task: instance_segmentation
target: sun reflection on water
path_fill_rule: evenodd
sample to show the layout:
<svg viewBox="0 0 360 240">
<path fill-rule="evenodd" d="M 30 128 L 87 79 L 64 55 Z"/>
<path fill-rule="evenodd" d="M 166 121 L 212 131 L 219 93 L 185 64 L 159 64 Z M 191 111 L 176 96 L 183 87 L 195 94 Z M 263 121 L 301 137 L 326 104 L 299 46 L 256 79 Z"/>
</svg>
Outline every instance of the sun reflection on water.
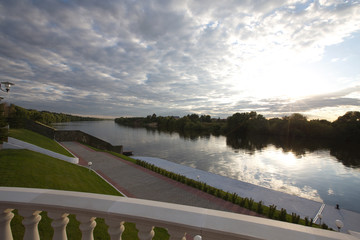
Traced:
<svg viewBox="0 0 360 240">
<path fill-rule="evenodd" d="M 233 156 L 232 166 L 226 175 L 233 178 L 250 183 L 271 189 L 291 194 L 321 202 L 323 202 L 318 192 L 318 191 L 307 185 L 298 186 L 296 181 L 294 179 L 290 178 L 291 172 L 299 171 L 303 166 L 301 156 L 297 156 L 291 152 L 284 152 L 274 147 L 267 151 L 265 155 L 261 152 L 258 152 L 252 156 L 251 161 L 244 155 L 238 154 Z"/>
</svg>

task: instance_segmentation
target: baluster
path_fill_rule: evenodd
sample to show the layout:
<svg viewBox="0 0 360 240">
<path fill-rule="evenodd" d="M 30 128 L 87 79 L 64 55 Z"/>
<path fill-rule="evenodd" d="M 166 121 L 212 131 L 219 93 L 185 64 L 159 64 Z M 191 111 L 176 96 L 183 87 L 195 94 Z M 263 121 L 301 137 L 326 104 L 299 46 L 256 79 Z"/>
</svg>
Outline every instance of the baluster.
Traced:
<svg viewBox="0 0 360 240">
<path fill-rule="evenodd" d="M 153 229 L 154 229 L 154 226 L 150 225 L 152 224 L 136 223 L 136 228 L 139 230 L 138 235 L 139 239 L 142 240 L 150 240 L 154 237 L 155 233 Z"/>
<path fill-rule="evenodd" d="M 79 227 L 82 233 L 82 240 L 93 240 L 93 231 L 96 225 L 95 219 L 97 218 L 95 217 L 90 217 L 85 215 L 81 215 L 79 213 L 76 217 L 77 219 L 80 223 L 80 227 Z"/>
<path fill-rule="evenodd" d="M 22 222 L 25 228 L 24 240 L 40 240 L 38 229 L 38 224 L 41 219 L 41 216 L 39 215 L 41 212 L 41 211 L 25 209 L 19 209 L 19 214 L 24 217 L 24 218 Z"/>
<path fill-rule="evenodd" d="M 170 240 L 186 240 L 186 231 L 184 229 L 178 228 L 172 228 L 174 227 L 167 229 L 170 236 Z"/>
<path fill-rule="evenodd" d="M 66 227 L 69 221 L 69 219 L 67 216 L 70 214 L 58 212 L 48 212 L 48 216 L 53 219 L 51 226 L 53 227 L 54 231 L 53 240 L 67 240 Z"/>
<path fill-rule="evenodd" d="M 9 240 L 13 240 L 10 223 L 13 217 L 14 217 L 14 213 L 12 213 L 13 209 L 5 209 L 1 211 L 0 218 L 0 239 Z"/>
<path fill-rule="evenodd" d="M 122 234 L 124 231 L 125 230 L 124 221 L 120 222 L 115 220 L 109 219 L 105 219 L 106 224 L 109 226 L 108 231 L 108 232 L 110 236 L 111 240 L 121 240 L 122 238 L 121 239 Z"/>
</svg>

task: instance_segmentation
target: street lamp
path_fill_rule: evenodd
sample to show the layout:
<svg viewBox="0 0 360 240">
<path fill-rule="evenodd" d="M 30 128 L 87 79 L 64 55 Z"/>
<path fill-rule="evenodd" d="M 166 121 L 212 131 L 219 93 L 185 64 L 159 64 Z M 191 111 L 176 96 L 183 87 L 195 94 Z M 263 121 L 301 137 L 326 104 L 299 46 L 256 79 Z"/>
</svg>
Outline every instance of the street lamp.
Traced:
<svg viewBox="0 0 360 240">
<path fill-rule="evenodd" d="M 336 220 L 335 223 L 338 228 L 339 233 L 341 229 L 344 225 L 342 221 L 340 220 Z"/>
<path fill-rule="evenodd" d="M 92 162 L 88 162 L 89 172 L 91 170 Z"/>
<path fill-rule="evenodd" d="M 0 87 L 0 89 L 4 92 L 9 92 L 11 86 L 14 85 L 16 85 L 10 82 L 1 82 Z M 3 89 L 1 85 L 4 85 L 5 89 L 6 90 Z"/>
</svg>

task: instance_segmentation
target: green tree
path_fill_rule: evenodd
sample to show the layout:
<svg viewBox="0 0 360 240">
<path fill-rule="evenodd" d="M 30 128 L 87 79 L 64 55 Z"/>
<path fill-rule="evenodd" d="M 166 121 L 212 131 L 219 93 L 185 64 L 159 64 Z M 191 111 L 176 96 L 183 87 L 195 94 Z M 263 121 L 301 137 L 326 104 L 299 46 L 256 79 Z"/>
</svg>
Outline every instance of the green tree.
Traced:
<svg viewBox="0 0 360 240">
<path fill-rule="evenodd" d="M 192 114 L 187 116 L 192 122 L 198 122 L 200 118 L 199 115 L 195 114 Z"/>
<path fill-rule="evenodd" d="M 253 111 L 252 112 L 244 113 L 236 113 L 231 116 L 227 118 L 227 133 L 230 134 L 242 135 L 247 134 L 266 134 L 268 131 L 269 127 L 268 122 L 264 116 Z"/>
<path fill-rule="evenodd" d="M 5 141 L 7 141 L 8 132 L 6 119 L 5 114 L 5 104 L 3 103 L 4 104 L 0 104 L 0 144 L 1 144 Z"/>
<path fill-rule="evenodd" d="M 295 113 L 289 116 L 284 117 L 283 120 L 285 120 L 287 129 L 286 136 L 289 137 L 293 138 L 300 137 L 306 137 L 308 122 L 306 117 L 298 113 Z"/>
<path fill-rule="evenodd" d="M 209 115 L 201 115 L 200 117 L 200 121 L 203 122 L 205 122 L 210 123 L 211 121 L 211 116 Z"/>
<path fill-rule="evenodd" d="M 326 120 L 321 120 L 315 119 L 317 120 L 313 120 L 309 121 L 308 126 L 308 128 L 307 137 L 316 138 L 328 138 L 332 139 L 334 136 L 334 129 L 331 123 L 332 122 L 330 122 Z"/>
<path fill-rule="evenodd" d="M 340 139 L 344 141 L 355 141 L 359 142 L 360 140 L 360 112 L 356 111 L 349 111 L 351 112 L 347 112 L 345 115 L 338 117 L 338 119 L 337 120 L 333 122 L 333 125 L 337 139 Z"/>
</svg>

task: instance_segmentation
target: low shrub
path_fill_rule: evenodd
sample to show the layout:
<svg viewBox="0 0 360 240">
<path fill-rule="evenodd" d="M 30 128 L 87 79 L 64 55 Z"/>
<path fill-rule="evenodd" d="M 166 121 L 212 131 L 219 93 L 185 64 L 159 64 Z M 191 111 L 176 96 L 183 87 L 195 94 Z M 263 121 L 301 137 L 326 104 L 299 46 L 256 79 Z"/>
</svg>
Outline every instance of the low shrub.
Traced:
<svg viewBox="0 0 360 240">
<path fill-rule="evenodd" d="M 260 201 L 257 205 L 257 213 L 262 214 L 263 212 L 263 208 L 262 201 Z"/>
<path fill-rule="evenodd" d="M 279 220 L 282 221 L 286 221 L 287 213 L 286 209 L 282 208 L 281 208 L 279 216 Z"/>
<path fill-rule="evenodd" d="M 252 210 L 254 202 L 255 201 L 251 198 L 249 199 L 247 199 L 247 205 L 249 210 Z"/>
<path fill-rule="evenodd" d="M 273 219 L 275 216 L 274 217 L 276 210 L 277 207 L 275 205 L 271 205 L 269 206 L 268 217 L 271 219 Z"/>
<path fill-rule="evenodd" d="M 300 220 L 300 216 L 295 213 L 292 213 L 291 220 L 292 223 L 294 223 L 298 224 Z"/>
<path fill-rule="evenodd" d="M 193 179 L 188 178 L 183 175 L 178 174 L 170 172 L 164 169 L 157 167 L 152 164 L 137 159 L 136 164 L 165 176 L 182 183 L 192 187 L 196 188 L 214 196 L 218 197 L 224 200 L 231 202 L 240 206 L 248 209 L 252 211 L 256 211 L 257 213 L 267 215 L 271 219 L 277 219 L 281 221 L 287 221 L 298 224 L 303 224 L 303 222 L 305 226 L 313 226 L 313 219 L 305 218 L 305 222 L 303 221 L 300 221 L 300 216 L 293 212 L 292 215 L 288 215 L 286 209 L 283 208 L 279 211 L 276 210 L 277 206 L 273 205 L 267 206 L 263 205 L 263 200 L 255 204 L 254 199 L 250 198 L 243 198 L 239 196 L 235 193 L 226 192 L 220 189 L 207 185 L 206 183 L 197 181 Z M 324 229 L 329 229 L 325 223 L 320 226 Z"/>
</svg>

